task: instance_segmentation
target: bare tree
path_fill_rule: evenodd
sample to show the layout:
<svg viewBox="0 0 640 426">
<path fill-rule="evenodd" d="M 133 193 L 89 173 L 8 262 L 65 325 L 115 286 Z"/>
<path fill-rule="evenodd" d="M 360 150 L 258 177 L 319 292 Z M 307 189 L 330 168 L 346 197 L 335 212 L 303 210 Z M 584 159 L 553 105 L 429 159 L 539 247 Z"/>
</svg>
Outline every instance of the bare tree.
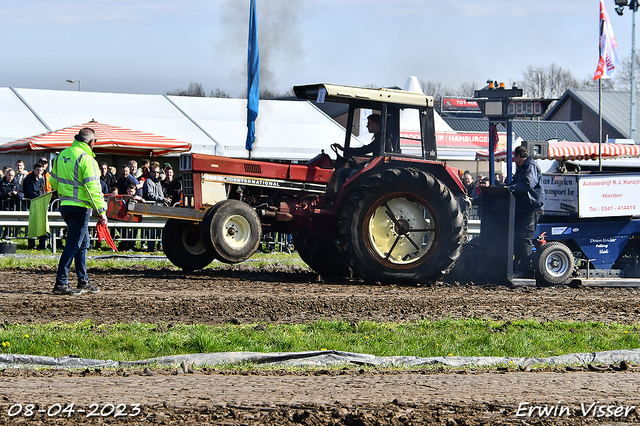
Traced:
<svg viewBox="0 0 640 426">
<path fill-rule="evenodd" d="M 525 96 L 549 98 L 559 98 L 568 88 L 578 88 L 580 84 L 570 71 L 564 69 L 556 63 L 548 65 L 529 65 L 523 73 L 523 78 L 521 85 Z"/>
<path fill-rule="evenodd" d="M 275 99 L 294 96 L 293 90 L 291 88 L 287 91 L 279 93 L 280 92 L 273 91 L 269 89 L 261 89 L 259 95 L 260 99 Z"/>
<path fill-rule="evenodd" d="M 586 89 L 599 89 L 599 80 L 593 80 L 593 75 L 588 75 L 585 79 L 580 82 L 579 88 Z M 610 90 L 608 91 L 615 90 L 618 86 L 620 81 L 615 78 L 602 78 L 602 86 L 603 90 Z M 628 85 L 627 88 L 628 91 Z"/>
<path fill-rule="evenodd" d="M 218 98 L 230 98 L 231 96 L 223 90 L 218 88 L 216 88 L 210 92 L 209 97 Z"/>
<path fill-rule="evenodd" d="M 202 97 L 206 97 L 202 84 L 197 82 L 190 82 L 188 87 L 186 90 L 182 89 L 175 90 L 173 91 L 167 92 L 167 95 L 181 96 Z"/>
<path fill-rule="evenodd" d="M 202 84 L 198 82 L 190 82 L 187 89 L 179 89 L 172 91 L 166 92 L 167 95 L 179 96 L 202 97 L 207 97 Z M 221 98 L 229 98 L 231 97 L 228 93 L 221 89 L 216 87 L 216 88 L 210 91 L 208 97 Z"/>
<path fill-rule="evenodd" d="M 469 81 L 460 84 L 456 90 L 452 94 L 468 98 L 472 98 L 474 95 L 474 91 L 478 89 L 479 87 L 478 83 L 473 81 Z"/>
<path fill-rule="evenodd" d="M 614 77 L 616 85 L 618 89 L 627 91 L 630 90 L 631 78 L 632 73 L 631 58 L 631 54 L 623 59 L 618 71 L 616 72 Z M 640 59 L 639 54 L 640 52 L 636 52 L 635 59 L 636 57 L 636 83 L 638 80 L 640 69 Z"/>
<path fill-rule="evenodd" d="M 425 94 L 434 97 L 434 102 L 438 103 L 441 101 L 442 97 L 449 93 L 450 89 L 444 86 L 440 82 L 424 81 L 420 80 L 420 85 L 422 90 Z"/>
<path fill-rule="evenodd" d="M 478 89 L 478 83 L 471 81 L 461 83 L 458 87 L 454 88 L 442 85 L 440 82 L 420 81 L 421 88 L 426 95 L 433 96 L 434 102 L 438 103 L 441 102 L 442 98 L 446 96 L 457 96 L 467 98 L 472 98 L 474 94 L 474 90 Z"/>
</svg>

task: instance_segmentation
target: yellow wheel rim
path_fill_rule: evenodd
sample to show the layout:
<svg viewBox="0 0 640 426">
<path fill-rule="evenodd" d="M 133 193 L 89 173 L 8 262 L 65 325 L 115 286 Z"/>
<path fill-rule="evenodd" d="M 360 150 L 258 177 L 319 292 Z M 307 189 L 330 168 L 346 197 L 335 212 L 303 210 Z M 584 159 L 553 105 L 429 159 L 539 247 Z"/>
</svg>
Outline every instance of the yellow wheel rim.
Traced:
<svg viewBox="0 0 640 426">
<path fill-rule="evenodd" d="M 223 222 L 223 237 L 226 244 L 235 249 L 240 249 L 248 244 L 251 236 L 251 229 L 249 221 L 244 216 L 238 215 L 231 215 Z"/>
<path fill-rule="evenodd" d="M 383 259 L 395 265 L 407 265 L 420 260 L 432 248 L 436 230 L 436 225 L 428 208 L 420 201 L 403 197 L 399 197 L 388 200 L 379 205 L 371 216 L 368 225 L 370 247 Z"/>
</svg>

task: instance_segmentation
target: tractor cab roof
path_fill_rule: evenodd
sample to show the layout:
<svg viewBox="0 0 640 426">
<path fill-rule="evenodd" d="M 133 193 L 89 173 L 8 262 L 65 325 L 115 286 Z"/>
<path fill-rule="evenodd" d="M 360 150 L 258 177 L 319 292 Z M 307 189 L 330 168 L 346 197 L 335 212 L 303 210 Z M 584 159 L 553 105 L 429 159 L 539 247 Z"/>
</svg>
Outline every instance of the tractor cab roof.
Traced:
<svg viewBox="0 0 640 426">
<path fill-rule="evenodd" d="M 382 88 L 378 89 L 330 84 L 310 84 L 312 85 L 294 86 L 294 93 L 298 98 L 310 100 L 318 102 L 330 101 L 330 102 L 367 104 L 388 103 L 410 107 L 433 107 L 433 97 L 425 95 L 421 93 L 392 89 L 388 89 Z"/>
</svg>

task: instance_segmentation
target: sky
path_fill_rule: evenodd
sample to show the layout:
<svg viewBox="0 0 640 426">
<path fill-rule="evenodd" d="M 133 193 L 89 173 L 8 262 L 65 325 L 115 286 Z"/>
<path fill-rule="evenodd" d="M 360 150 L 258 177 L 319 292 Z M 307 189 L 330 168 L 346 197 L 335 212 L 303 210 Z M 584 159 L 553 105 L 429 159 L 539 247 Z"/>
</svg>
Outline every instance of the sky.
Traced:
<svg viewBox="0 0 640 426">
<path fill-rule="evenodd" d="M 454 88 L 471 81 L 483 87 L 488 79 L 503 81 L 509 86 L 520 79 L 527 66 L 556 63 L 581 80 L 593 75 L 598 61 L 599 0 L 256 0 L 258 35 L 261 65 L 260 87 L 276 93 L 286 92 L 294 85 L 324 82 L 339 84 L 377 86 L 403 86 L 409 76 Z M 200 83 L 207 93 L 217 88 L 237 98 L 246 94 L 246 76 L 249 0 L 0 0 L 0 59 L 0 87 L 72 90 L 145 94 L 161 94 L 178 89 L 186 89 L 190 83 Z M 631 11 L 627 8 L 623 16 L 616 14 L 613 0 L 604 0 L 618 44 L 618 54 L 621 59 L 629 57 L 631 50 Z"/>
</svg>

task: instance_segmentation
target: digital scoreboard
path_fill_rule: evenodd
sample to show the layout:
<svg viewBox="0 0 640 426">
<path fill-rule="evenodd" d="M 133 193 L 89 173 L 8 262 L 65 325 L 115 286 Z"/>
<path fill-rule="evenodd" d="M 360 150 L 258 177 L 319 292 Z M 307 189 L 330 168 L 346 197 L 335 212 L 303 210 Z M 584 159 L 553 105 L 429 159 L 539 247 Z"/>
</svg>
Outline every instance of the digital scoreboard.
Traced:
<svg viewBox="0 0 640 426">
<path fill-rule="evenodd" d="M 539 117 L 545 114 L 546 110 L 553 101 L 550 99 L 519 99 L 508 98 L 504 99 L 497 99 L 485 100 L 477 99 L 484 115 L 488 117 L 503 117 L 507 118 L 528 117 Z"/>
<path fill-rule="evenodd" d="M 527 117 L 531 117 L 540 116 L 544 114 L 546 107 L 544 109 L 541 101 L 512 101 L 508 103 L 507 110 L 507 116 L 512 117 L 518 117 L 522 116 Z"/>
</svg>

